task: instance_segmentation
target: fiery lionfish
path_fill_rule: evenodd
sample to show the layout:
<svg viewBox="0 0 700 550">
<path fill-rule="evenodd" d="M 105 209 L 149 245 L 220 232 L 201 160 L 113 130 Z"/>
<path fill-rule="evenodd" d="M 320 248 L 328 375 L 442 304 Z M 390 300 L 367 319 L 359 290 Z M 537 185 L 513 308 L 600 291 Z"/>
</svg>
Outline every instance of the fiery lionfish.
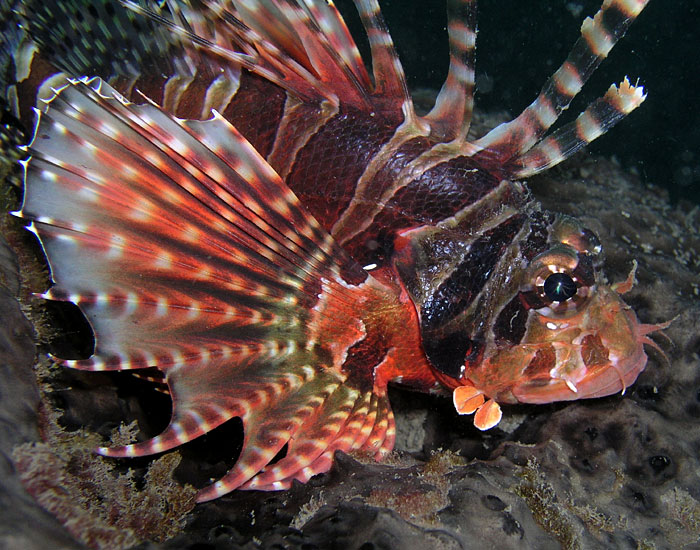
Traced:
<svg viewBox="0 0 700 550">
<path fill-rule="evenodd" d="M 603 133 L 645 100 L 643 90 L 625 80 L 589 106 L 575 121 L 546 134 L 648 0 L 606 0 L 596 16 L 585 20 L 574 49 L 520 116 L 473 141 L 467 138 L 473 106 L 476 0 L 448 0 L 449 72 L 431 111 L 416 115 L 399 61 L 376 0 L 355 0 L 371 50 L 371 76 L 339 12 L 330 0 L 172 0 L 157 3 L 104 0 L 81 6 L 76 2 L 23 2 L 16 11 L 26 33 L 11 46 L 15 80 L 5 93 L 21 120 L 31 122 L 36 99 L 41 111 L 26 166 L 24 203 L 20 212 L 43 245 L 55 284 L 44 297 L 77 303 L 95 331 L 95 353 L 87 360 L 64 361 L 70 367 L 88 370 L 157 369 L 172 398 L 172 421 L 160 435 L 136 444 L 98 449 L 105 456 L 130 457 L 165 452 L 240 416 L 245 429 L 242 451 L 233 469 L 198 494 L 202 502 L 239 488 L 276 490 L 329 469 L 335 450 L 368 452 L 379 459 L 393 448 L 395 432 L 386 386 L 392 382 L 422 391 L 451 393 L 458 413 L 474 415 L 475 426 L 486 431 L 501 420 L 500 403 L 540 403 L 603 396 L 625 390 L 645 367 L 647 335 L 660 326 L 641 324 L 620 297 L 634 281 L 606 285 L 601 273 L 602 251 L 598 238 L 575 219 L 542 210 L 521 180 L 560 162 Z"/>
</svg>

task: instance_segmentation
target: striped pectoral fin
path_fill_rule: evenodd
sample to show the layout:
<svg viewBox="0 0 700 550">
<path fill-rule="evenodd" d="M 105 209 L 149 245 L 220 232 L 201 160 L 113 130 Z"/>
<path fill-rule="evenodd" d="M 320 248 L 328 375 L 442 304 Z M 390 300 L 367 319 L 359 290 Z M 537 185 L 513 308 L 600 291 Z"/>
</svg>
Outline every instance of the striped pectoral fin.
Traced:
<svg viewBox="0 0 700 550">
<path fill-rule="evenodd" d="M 631 24 L 647 4 L 649 0 L 606 0 L 593 18 L 587 18 L 581 28 L 581 36 L 577 41 L 567 59 L 545 84 L 535 101 L 530 105 L 514 120 L 500 125 L 474 143 L 475 147 L 487 150 L 485 154 L 497 157 L 503 164 L 507 164 L 509 160 L 521 157 L 535 146 L 568 106 L 600 63 L 604 60 L 617 41 L 623 36 Z"/>
<path fill-rule="evenodd" d="M 393 415 L 385 389 L 374 388 L 372 392 L 365 392 L 354 402 L 350 415 L 345 414 L 350 402 L 330 417 L 319 416 L 316 421 L 319 432 L 304 432 L 304 436 L 294 440 L 285 458 L 263 472 L 242 488 L 248 489 L 273 490 L 289 488 L 293 481 L 307 482 L 313 475 L 325 472 L 331 467 L 333 458 L 336 451 L 365 453 L 380 461 L 393 449 L 395 438 L 395 427 Z M 326 426 L 325 420 L 332 423 Z"/>
<path fill-rule="evenodd" d="M 282 449 L 286 445 L 291 446 L 294 437 L 303 436 L 309 428 L 309 423 L 313 424 L 313 418 L 320 415 L 327 416 L 327 409 L 339 405 L 334 398 L 342 384 L 342 380 L 328 372 L 314 372 L 312 377 L 303 380 L 303 384 L 298 386 L 285 386 L 279 383 L 256 390 L 256 395 L 262 395 L 261 400 L 241 416 L 245 432 L 243 447 L 235 465 L 226 475 L 215 483 L 203 489 L 197 497 L 200 502 L 219 497 L 256 479 Z M 273 490 L 283 488 L 272 484 L 267 489 Z M 324 469 L 312 473 L 320 473 Z"/>
<path fill-rule="evenodd" d="M 370 410 L 371 394 L 359 391 L 347 384 L 340 384 L 323 404 L 304 423 L 298 435 L 291 438 L 285 457 L 267 468 L 243 487 L 247 489 L 269 489 L 276 490 L 288 488 L 294 479 L 304 482 L 314 475 L 327 470 L 335 450 L 349 450 L 356 447 L 362 428 Z"/>
<path fill-rule="evenodd" d="M 393 355 L 391 350 L 375 364 L 370 360 L 357 369 L 348 369 L 345 380 L 312 416 L 308 418 L 297 434 L 290 441 L 286 456 L 251 480 L 242 487 L 248 489 L 276 490 L 288 488 L 294 480 L 304 482 L 314 475 L 329 470 L 335 451 L 351 452 L 355 451 L 372 456 L 379 461 L 393 449 L 395 437 L 395 424 L 387 393 L 386 383 L 393 373 Z M 328 339 L 336 340 L 339 335 L 323 331 Z M 374 377 L 368 377 L 367 372 L 374 372 Z"/>
<path fill-rule="evenodd" d="M 375 280 L 338 247 L 255 149 L 221 116 L 205 122 L 178 120 L 153 105 L 132 105 L 96 82 L 74 82 L 60 92 L 38 124 L 25 174 L 25 200 L 19 215 L 30 220 L 49 260 L 54 285 L 46 297 L 78 303 L 95 332 L 95 354 L 89 359 L 68 362 L 73 367 L 89 370 L 157 369 L 163 373 L 173 405 L 172 420 L 163 433 L 147 441 L 122 447 L 99 449 L 108 456 L 138 456 L 168 450 L 198 437 L 235 416 L 243 420 L 246 440 L 237 465 L 219 482 L 200 494 L 203 501 L 245 485 L 274 489 L 328 469 L 334 450 L 368 449 L 379 456 L 393 445 L 393 423 L 383 384 L 372 384 L 371 364 L 360 373 L 342 370 L 347 350 L 365 336 L 364 316 L 387 311 L 398 299 L 394 291 Z M 251 481 L 288 444 L 287 456 L 259 482 Z"/>
<path fill-rule="evenodd" d="M 377 395 L 376 410 L 376 415 L 373 420 L 371 430 L 367 436 L 357 448 L 361 451 L 366 452 L 378 460 L 382 459 L 393 449 L 396 435 L 396 430 L 393 412 L 385 388 L 379 389 L 375 387 L 374 391 Z"/>
<path fill-rule="evenodd" d="M 234 416 L 242 417 L 245 433 L 242 450 L 234 467 L 221 479 L 200 491 L 197 499 L 201 502 L 216 498 L 235 489 L 279 490 L 288 488 L 294 480 L 305 482 L 313 476 L 329 470 L 335 451 L 366 451 L 379 459 L 394 447 L 394 423 L 385 387 L 362 391 L 354 387 L 353 379 L 346 379 L 327 369 L 318 369 L 319 364 L 295 366 L 310 358 L 306 353 L 297 353 L 285 357 L 283 353 L 278 357 L 260 354 L 190 364 L 168 371 L 167 381 L 173 401 L 173 416 L 169 425 L 161 434 L 144 442 L 118 447 L 101 447 L 99 453 L 113 457 L 144 456 L 172 449 L 210 431 Z M 287 448 L 285 457 L 270 465 L 286 444 Z"/>
</svg>

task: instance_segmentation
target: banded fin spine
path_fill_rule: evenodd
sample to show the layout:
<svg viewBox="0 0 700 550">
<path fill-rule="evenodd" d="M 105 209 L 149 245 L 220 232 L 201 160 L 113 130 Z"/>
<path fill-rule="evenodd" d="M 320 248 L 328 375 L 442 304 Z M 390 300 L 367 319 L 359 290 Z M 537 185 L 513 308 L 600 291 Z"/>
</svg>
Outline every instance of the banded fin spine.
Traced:
<svg viewBox="0 0 700 550">
<path fill-rule="evenodd" d="M 590 104 L 574 121 L 560 128 L 517 159 L 517 164 L 522 167 L 513 173 L 516 177 L 524 178 L 552 167 L 572 155 L 603 134 L 642 103 L 646 96 L 642 88 L 632 86 L 626 77 L 619 86 L 612 85 L 603 97 Z"/>
<path fill-rule="evenodd" d="M 423 119 L 429 122 L 433 136 L 439 136 L 442 141 L 465 140 L 470 126 L 474 101 L 476 32 L 477 32 L 476 18 L 477 14 L 476 0 L 448 0 L 448 33 L 450 56 L 448 74 L 435 102 L 435 106 Z"/>
<path fill-rule="evenodd" d="M 391 106 L 396 110 L 403 106 L 408 119 L 413 117 L 413 105 L 409 94 L 404 71 L 382 14 L 377 0 L 354 0 L 367 34 L 371 49 L 373 74 L 376 88 L 375 95 L 383 99 L 384 110 Z"/>
<path fill-rule="evenodd" d="M 572 132 L 564 131 L 546 146 L 542 147 L 539 152 L 551 158 L 539 169 L 533 157 L 524 157 L 542 138 L 578 93 L 591 75 L 647 4 L 649 0 L 606 0 L 593 18 L 587 18 L 582 24 L 580 36 L 566 60 L 545 84 L 535 101 L 514 120 L 500 125 L 473 143 L 478 148 L 484 150 L 483 154 L 496 159 L 500 164 L 513 166 L 514 173 L 530 174 L 561 162 L 584 144 L 598 137 L 589 133 L 590 140 L 581 135 L 582 144 L 577 146 L 571 144 Z M 612 110 L 600 108 L 600 103 L 592 105 L 591 109 L 584 112 L 585 116 L 593 114 L 598 127 L 607 129 L 638 105 L 645 98 L 640 88 L 623 83 L 618 94 L 619 100 L 611 100 L 611 92 L 599 100 L 612 106 Z M 641 98 L 640 101 L 626 101 L 632 97 Z"/>
<path fill-rule="evenodd" d="M 407 316 L 416 314 L 400 304 L 395 290 L 375 280 L 341 250 L 248 142 L 220 116 L 204 122 L 175 119 L 152 104 L 133 106 L 98 80 L 73 82 L 59 91 L 38 123 L 25 176 L 26 193 L 20 216 L 29 219 L 45 250 L 55 284 L 45 297 L 76 302 L 95 331 L 95 354 L 91 359 L 67 362 L 70 367 L 89 370 L 160 369 L 164 374 L 173 405 L 172 420 L 163 433 L 142 443 L 99 450 L 107 456 L 139 456 L 165 451 L 198 437 L 237 415 L 244 421 L 245 441 L 237 464 L 222 480 L 200 492 L 199 500 L 210 500 L 241 486 L 275 489 L 328 469 L 334 450 L 366 449 L 381 458 L 394 444 L 393 418 L 386 395 L 386 382 L 392 377 L 394 361 L 387 357 L 344 371 L 349 349 L 371 333 L 373 323 L 388 327 L 397 318 L 395 338 L 406 338 Z M 291 452 L 257 483 L 255 477 L 288 443 Z"/>
<path fill-rule="evenodd" d="M 33 125 L 32 107 L 51 97 L 50 87 L 59 88 L 68 77 L 99 76 L 132 101 L 139 102 L 138 92 L 142 92 L 172 113 L 185 118 L 208 118 L 213 107 L 228 118 L 227 109 L 239 87 L 241 69 L 245 69 L 287 92 L 295 101 L 329 110 L 345 106 L 369 113 L 383 113 L 393 121 L 413 112 L 402 69 L 376 1 L 356 2 L 371 40 L 375 79 L 370 78 L 359 51 L 340 14 L 332 2 L 318 2 L 273 0 L 269 2 L 207 1 L 194 3 L 178 0 L 163 2 L 120 0 L 115 7 L 111 2 L 84 3 L 79 0 L 67 0 L 56 5 L 27 0 L 18 15 L 23 27 L 29 29 L 26 52 L 19 52 L 12 41 L 12 55 L 22 63 L 10 78 L 15 84 L 10 87 L 15 99 L 15 114 L 19 114 L 28 127 Z"/>
<path fill-rule="evenodd" d="M 159 21 L 179 37 L 183 46 L 226 61 L 233 66 L 245 68 L 276 84 L 304 102 L 316 103 L 325 101 L 335 106 L 346 105 L 365 111 L 399 113 L 402 107 L 413 111 L 402 69 L 376 0 L 355 0 L 370 41 L 374 71 L 374 84 L 370 78 L 358 50 L 340 14 L 332 2 L 290 2 L 275 0 L 255 4 L 235 1 L 219 2 L 205 1 L 196 7 L 173 1 L 168 2 L 181 21 L 167 19 L 130 0 L 122 1 L 131 10 Z"/>
</svg>

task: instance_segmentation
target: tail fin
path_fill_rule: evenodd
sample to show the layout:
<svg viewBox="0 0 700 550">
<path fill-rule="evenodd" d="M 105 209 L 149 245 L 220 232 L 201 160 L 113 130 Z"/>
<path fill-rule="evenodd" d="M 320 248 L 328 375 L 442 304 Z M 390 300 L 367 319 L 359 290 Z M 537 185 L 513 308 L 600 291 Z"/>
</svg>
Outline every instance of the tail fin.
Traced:
<svg viewBox="0 0 700 550">
<path fill-rule="evenodd" d="M 178 120 L 153 105 L 133 106 L 97 79 L 71 83 L 58 93 L 38 123 L 27 168 L 25 200 L 19 215 L 29 219 L 47 254 L 55 284 L 45 297 L 76 302 L 95 329 L 95 353 L 91 359 L 67 362 L 69 366 L 89 370 L 117 370 L 156 367 L 163 372 L 173 401 L 173 418 L 163 434 L 142 443 L 99 451 L 108 456 L 138 456 L 164 451 L 200 436 L 236 415 L 242 418 L 245 429 L 244 446 L 236 466 L 221 480 L 201 492 L 200 501 L 214 498 L 241 486 L 278 489 L 327 469 L 334 450 L 368 449 L 380 456 L 393 446 L 393 419 L 385 393 L 385 381 L 376 381 L 371 363 L 362 369 L 342 369 L 350 349 L 367 335 L 365 315 L 389 314 L 399 304 L 394 292 L 371 277 L 338 247 L 249 143 L 221 116 L 205 122 Z M 256 477 L 287 443 L 288 456 Z"/>
</svg>

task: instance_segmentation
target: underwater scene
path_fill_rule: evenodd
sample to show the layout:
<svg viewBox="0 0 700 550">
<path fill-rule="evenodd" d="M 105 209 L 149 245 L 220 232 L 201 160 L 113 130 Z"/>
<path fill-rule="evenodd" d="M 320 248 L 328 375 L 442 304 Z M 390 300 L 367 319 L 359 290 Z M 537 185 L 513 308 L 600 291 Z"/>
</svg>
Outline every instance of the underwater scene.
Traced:
<svg viewBox="0 0 700 550">
<path fill-rule="evenodd" d="M 698 7 L 692 1 L 620 0 L 544 1 L 400 0 L 0 0 L 0 438 L 1 547 L 11 549 L 339 549 L 692 549 L 700 546 L 700 105 L 697 97 Z"/>
</svg>

